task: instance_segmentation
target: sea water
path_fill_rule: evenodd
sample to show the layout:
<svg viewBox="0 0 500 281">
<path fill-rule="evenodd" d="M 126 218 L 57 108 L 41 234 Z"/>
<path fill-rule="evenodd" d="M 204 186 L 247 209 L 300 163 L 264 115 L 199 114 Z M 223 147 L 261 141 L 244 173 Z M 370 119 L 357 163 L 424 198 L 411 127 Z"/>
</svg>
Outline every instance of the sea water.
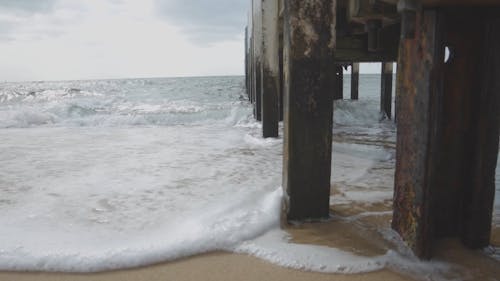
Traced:
<svg viewBox="0 0 500 281">
<path fill-rule="evenodd" d="M 284 266 L 315 271 L 351 273 L 371 271 L 386 267 L 410 269 L 433 277 L 448 269 L 448 264 L 419 262 L 405 251 L 388 250 L 386 254 L 374 257 L 365 257 L 333 248 L 292 243 L 288 234 L 280 229 L 282 158 L 282 139 L 261 139 L 261 125 L 253 120 L 251 107 L 246 99 L 243 77 L 210 77 L 206 78 L 181 78 L 4 83 L 0 85 L 0 270 L 37 270 L 79 272 L 90 272 L 146 265 L 216 250 L 250 254 Z M 335 102 L 332 183 L 339 193 L 331 198 L 332 205 L 352 202 L 384 202 L 392 198 L 395 157 L 395 124 L 379 115 L 379 75 L 361 75 L 360 101 L 339 101 Z M 497 169 L 497 193 L 494 222 L 500 224 L 499 173 Z M 388 237 L 391 230 L 381 229 Z"/>
</svg>

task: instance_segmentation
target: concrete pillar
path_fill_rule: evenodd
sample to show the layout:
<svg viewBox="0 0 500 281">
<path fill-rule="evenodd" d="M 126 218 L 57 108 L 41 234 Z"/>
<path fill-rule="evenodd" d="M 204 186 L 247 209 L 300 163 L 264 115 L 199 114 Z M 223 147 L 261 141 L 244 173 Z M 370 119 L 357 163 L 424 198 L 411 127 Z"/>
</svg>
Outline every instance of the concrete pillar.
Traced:
<svg viewBox="0 0 500 281">
<path fill-rule="evenodd" d="M 351 72 L 351 99 L 354 100 L 358 100 L 359 98 L 359 63 L 352 63 Z"/>
<path fill-rule="evenodd" d="M 388 119 L 392 119 L 392 94 L 393 72 L 393 62 L 382 62 L 381 79 L 381 90 L 380 109 L 381 113 Z"/>
<path fill-rule="evenodd" d="M 283 186 L 287 195 L 285 200 L 285 214 L 287 220 L 298 220 L 327 218 L 329 214 L 330 182 L 333 114 L 333 100 L 335 68 L 334 54 L 335 40 L 335 19 L 336 1 L 332 0 L 285 0 L 284 23 L 285 27 L 284 40 L 285 93 L 284 100 L 284 149 Z"/>
<path fill-rule="evenodd" d="M 264 138 L 271 137 L 278 137 L 279 109 L 280 80 L 279 59 L 279 49 L 278 8 L 278 0 L 262 0 L 262 35 L 263 37 L 262 52 L 262 132 Z"/>
<path fill-rule="evenodd" d="M 262 46 L 263 42 L 262 29 L 262 0 L 252 0 L 253 14 L 253 36 L 254 40 L 253 44 L 254 50 L 254 58 L 255 92 L 254 114 L 256 119 L 261 122 L 262 90 Z"/>
</svg>

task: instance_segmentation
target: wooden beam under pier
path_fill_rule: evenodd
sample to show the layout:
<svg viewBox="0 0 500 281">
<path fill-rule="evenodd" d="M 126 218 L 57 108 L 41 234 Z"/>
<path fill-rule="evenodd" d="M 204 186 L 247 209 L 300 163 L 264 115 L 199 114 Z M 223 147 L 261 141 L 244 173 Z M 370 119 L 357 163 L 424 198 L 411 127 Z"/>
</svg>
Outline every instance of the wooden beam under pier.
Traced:
<svg viewBox="0 0 500 281">
<path fill-rule="evenodd" d="M 378 32 L 379 49 L 375 51 L 368 51 L 368 36 L 366 33 L 356 34 L 337 35 L 336 47 L 334 57 L 335 55 L 335 61 L 339 63 L 364 62 L 393 62 L 397 61 L 400 35 L 400 24 L 392 24 L 381 28 Z"/>
</svg>

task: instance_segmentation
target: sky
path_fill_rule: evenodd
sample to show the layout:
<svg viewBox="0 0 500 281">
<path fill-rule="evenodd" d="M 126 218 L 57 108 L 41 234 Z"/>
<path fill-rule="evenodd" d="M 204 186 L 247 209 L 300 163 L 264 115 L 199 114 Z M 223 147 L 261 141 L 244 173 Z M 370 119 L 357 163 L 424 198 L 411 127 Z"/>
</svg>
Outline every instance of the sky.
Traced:
<svg viewBox="0 0 500 281">
<path fill-rule="evenodd" d="M 0 81 L 65 80 L 119 78 L 198 76 L 227 75 L 242 75 L 244 71 L 244 28 L 246 24 L 248 0 L 87 0 L 83 1 L 67 0 L 0 0 Z M 373 72 L 379 69 L 372 65 L 366 65 L 361 67 L 361 72 Z"/>
</svg>

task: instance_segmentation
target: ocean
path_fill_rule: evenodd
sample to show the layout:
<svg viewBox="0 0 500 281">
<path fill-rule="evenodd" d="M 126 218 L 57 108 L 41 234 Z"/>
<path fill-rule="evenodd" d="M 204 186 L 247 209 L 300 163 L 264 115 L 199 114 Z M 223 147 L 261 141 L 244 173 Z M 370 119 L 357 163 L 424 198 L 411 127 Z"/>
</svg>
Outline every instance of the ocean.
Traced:
<svg viewBox="0 0 500 281">
<path fill-rule="evenodd" d="M 280 228 L 282 160 L 282 139 L 261 139 L 261 125 L 253 120 L 251 107 L 246 97 L 243 77 L 201 77 L 197 78 L 177 78 L 0 83 L 0 270 L 91 272 L 141 266 L 219 250 L 253 255 L 282 266 L 324 272 L 351 273 L 366 272 L 388 267 L 408 273 L 416 272 L 437 278 L 452 271 L 453 266 L 445 262 L 420 262 L 407 252 L 388 227 L 378 227 L 377 233 L 396 246 L 384 248 L 383 254 L 368 256 L 338 248 L 293 242 L 293 236 Z M 395 157 L 395 124 L 389 120 L 379 120 L 379 75 L 360 75 L 360 101 L 335 101 L 331 204 L 340 206 L 390 204 L 392 198 Z M 388 210 L 376 210 L 342 218 L 358 224 L 367 216 L 391 217 Z M 497 193 L 493 223 L 500 226 L 500 169 L 497 168 Z M 349 95 L 349 75 L 345 79 L 345 97 Z"/>
</svg>

